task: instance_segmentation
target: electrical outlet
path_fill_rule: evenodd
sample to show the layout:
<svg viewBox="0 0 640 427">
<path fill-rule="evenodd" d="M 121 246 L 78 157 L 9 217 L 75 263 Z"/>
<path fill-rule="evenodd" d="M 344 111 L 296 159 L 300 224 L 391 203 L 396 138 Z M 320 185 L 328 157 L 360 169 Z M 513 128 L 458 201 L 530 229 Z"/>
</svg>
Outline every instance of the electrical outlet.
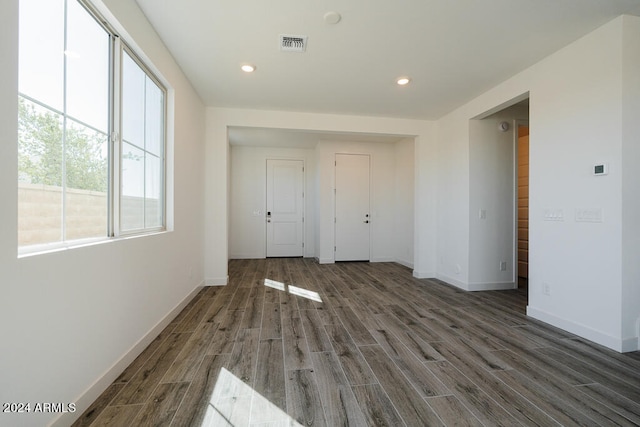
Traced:
<svg viewBox="0 0 640 427">
<path fill-rule="evenodd" d="M 507 269 L 507 262 L 505 261 L 501 261 L 499 265 L 500 272 L 501 271 L 506 271 Z"/>
<path fill-rule="evenodd" d="M 542 293 L 545 295 L 550 296 L 551 294 L 551 286 L 549 283 L 543 282 L 542 287 Z"/>
</svg>

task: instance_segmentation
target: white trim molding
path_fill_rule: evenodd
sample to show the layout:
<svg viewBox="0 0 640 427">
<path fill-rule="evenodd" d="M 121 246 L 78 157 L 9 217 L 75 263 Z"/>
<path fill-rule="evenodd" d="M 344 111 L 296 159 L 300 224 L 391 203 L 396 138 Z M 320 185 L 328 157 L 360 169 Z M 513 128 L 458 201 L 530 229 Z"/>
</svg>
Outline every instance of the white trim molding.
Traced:
<svg viewBox="0 0 640 427">
<path fill-rule="evenodd" d="M 626 339 L 623 339 L 611 336 L 591 328 L 557 316 L 531 306 L 527 306 L 527 315 L 533 318 L 549 324 L 604 346 L 621 353 L 638 350 L 638 338 L 634 337 Z"/>
</svg>

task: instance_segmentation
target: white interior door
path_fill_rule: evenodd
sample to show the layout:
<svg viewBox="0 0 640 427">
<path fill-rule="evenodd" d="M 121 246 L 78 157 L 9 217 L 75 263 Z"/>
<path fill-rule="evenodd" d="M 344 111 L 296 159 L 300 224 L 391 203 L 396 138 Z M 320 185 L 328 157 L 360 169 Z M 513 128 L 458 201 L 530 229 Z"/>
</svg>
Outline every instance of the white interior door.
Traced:
<svg viewBox="0 0 640 427">
<path fill-rule="evenodd" d="M 303 256 L 304 189 L 304 172 L 302 160 L 275 160 L 267 159 L 267 204 L 266 209 L 267 257 L 298 257 Z"/>
<path fill-rule="evenodd" d="M 370 155 L 336 154 L 335 169 L 335 261 L 370 260 Z"/>
</svg>

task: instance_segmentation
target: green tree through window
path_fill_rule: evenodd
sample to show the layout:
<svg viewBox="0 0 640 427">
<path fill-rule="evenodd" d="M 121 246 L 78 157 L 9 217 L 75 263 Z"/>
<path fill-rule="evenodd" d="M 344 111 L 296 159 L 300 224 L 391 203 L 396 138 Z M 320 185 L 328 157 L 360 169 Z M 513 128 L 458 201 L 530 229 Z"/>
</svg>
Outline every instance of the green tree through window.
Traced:
<svg viewBox="0 0 640 427">
<path fill-rule="evenodd" d="M 19 101 L 19 174 L 20 182 L 58 186 L 65 185 L 70 188 L 100 192 L 106 192 L 108 188 L 108 162 L 105 150 L 106 136 L 84 127 L 76 126 L 72 123 L 64 132 L 62 120 L 58 114 L 42 108 L 38 109 L 30 102 L 20 96 Z"/>
</svg>

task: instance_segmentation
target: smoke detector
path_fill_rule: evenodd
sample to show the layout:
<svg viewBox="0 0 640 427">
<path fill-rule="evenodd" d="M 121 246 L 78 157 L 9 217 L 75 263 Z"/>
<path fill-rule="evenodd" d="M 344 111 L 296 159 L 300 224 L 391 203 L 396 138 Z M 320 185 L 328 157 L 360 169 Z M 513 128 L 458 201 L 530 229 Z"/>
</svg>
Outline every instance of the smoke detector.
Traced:
<svg viewBox="0 0 640 427">
<path fill-rule="evenodd" d="M 306 50 L 307 40 L 308 36 L 292 35 L 280 35 L 279 38 L 280 43 L 279 43 L 281 51 L 290 52 L 297 52 L 301 53 Z"/>
<path fill-rule="evenodd" d="M 330 11 L 326 13 L 325 14 L 323 18 L 324 18 L 325 23 L 332 25 L 334 25 L 341 21 L 341 15 L 338 13 L 334 11 Z"/>
</svg>

